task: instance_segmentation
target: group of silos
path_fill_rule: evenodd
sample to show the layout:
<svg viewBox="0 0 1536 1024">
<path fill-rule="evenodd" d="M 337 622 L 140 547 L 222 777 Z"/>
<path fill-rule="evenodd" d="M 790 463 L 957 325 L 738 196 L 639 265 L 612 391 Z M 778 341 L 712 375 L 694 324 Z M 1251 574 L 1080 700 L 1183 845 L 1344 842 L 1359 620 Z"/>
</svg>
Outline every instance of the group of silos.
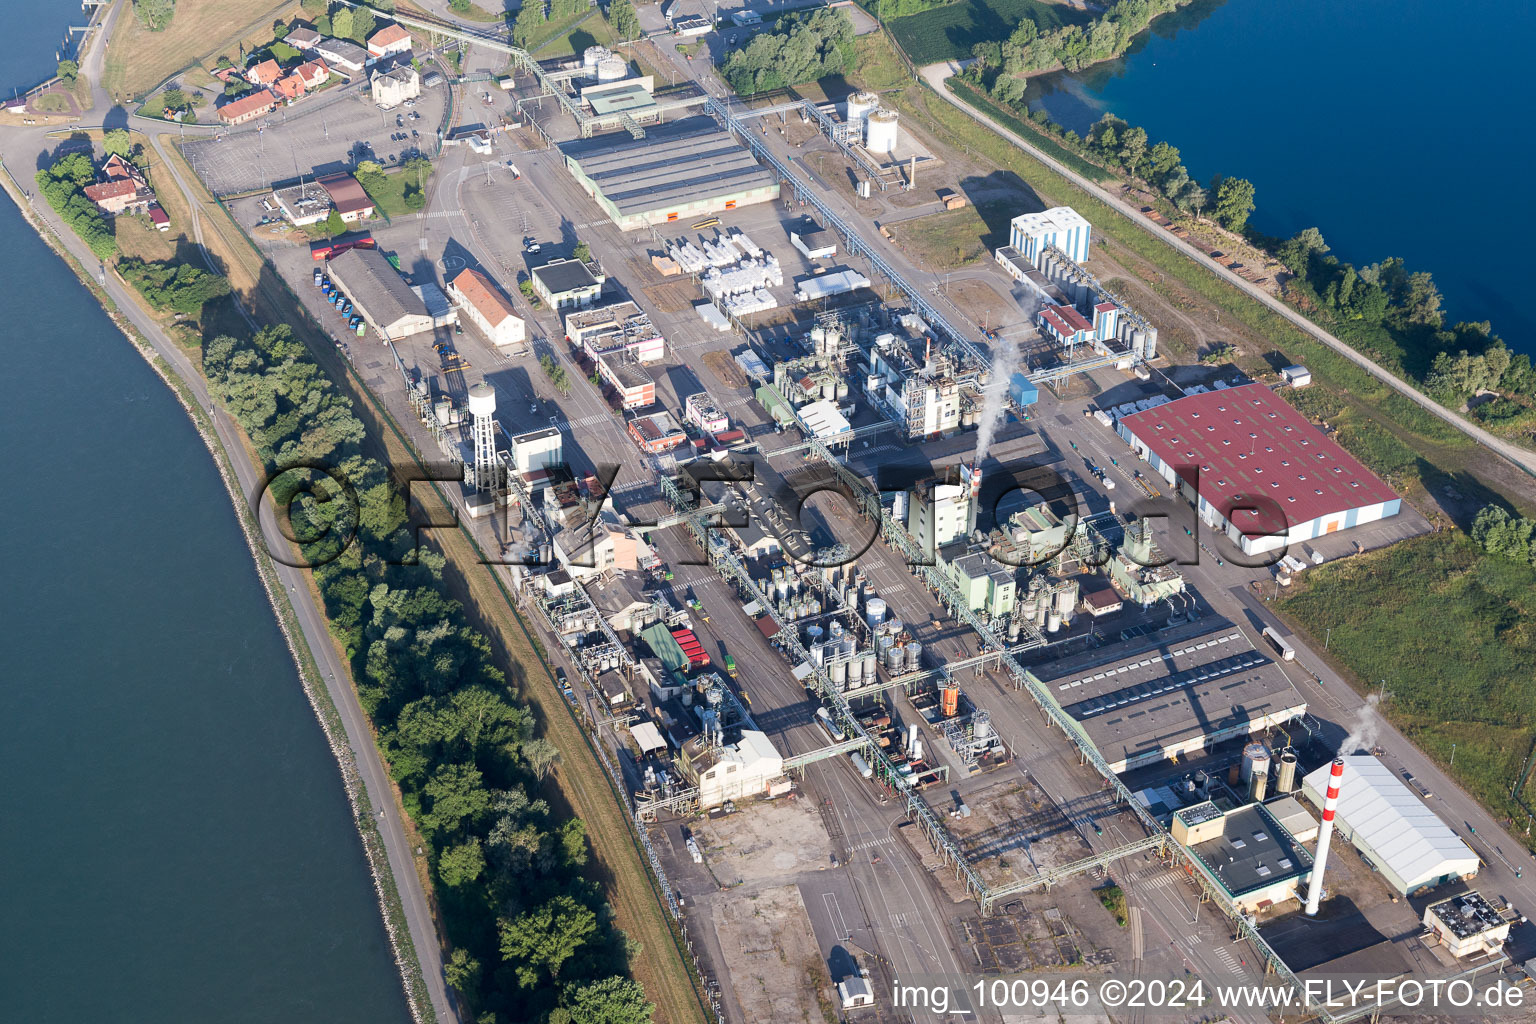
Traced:
<svg viewBox="0 0 1536 1024">
<path fill-rule="evenodd" d="M 1043 275 L 1060 289 L 1080 312 L 1103 299 L 1094 289 L 1077 264 L 1054 250 L 1041 253 L 1036 261 L 1037 267 Z M 1134 354 L 1150 360 L 1157 355 L 1158 329 L 1149 325 L 1138 325 L 1137 318 L 1122 315 L 1117 318 L 1115 329 L 1115 339 L 1125 344 Z"/>
<path fill-rule="evenodd" d="M 881 105 L 879 96 L 872 92 L 858 92 L 850 95 L 847 101 L 846 123 L 850 126 L 850 142 L 857 142 L 862 138 L 864 148 L 873 153 L 892 154 L 895 150 L 899 135 L 899 116 L 897 112 Z"/>
<path fill-rule="evenodd" d="M 895 676 L 918 671 L 921 667 L 923 644 L 912 637 L 901 620 L 887 617 L 887 607 L 885 601 L 877 596 L 870 596 L 864 602 L 865 621 L 875 638 L 877 657 L 888 673 Z"/>
<path fill-rule="evenodd" d="M 1009 640 L 1018 640 L 1018 624 L 1024 621 L 1031 621 L 1048 633 L 1056 633 L 1065 625 L 1069 626 L 1074 615 L 1079 595 L 1079 583 L 1075 580 L 1064 580 L 1051 585 L 1042 577 L 1038 575 L 1032 578 L 1025 594 L 1013 614 L 1013 620 L 1009 629 Z"/>
<path fill-rule="evenodd" d="M 629 75 L 628 62 L 601 45 L 593 45 L 586 48 L 583 54 L 583 69 L 586 79 L 600 83 L 623 80 Z"/>
<path fill-rule="evenodd" d="M 1269 775 L 1272 764 L 1271 750 L 1262 742 L 1254 740 L 1243 748 L 1241 764 L 1233 768 L 1247 788 L 1248 795 L 1255 801 L 1263 801 L 1268 793 Z M 1276 793 L 1287 794 L 1296 789 L 1297 755 L 1288 748 L 1279 753 Z"/>
<path fill-rule="evenodd" d="M 772 572 L 767 595 L 783 619 L 793 621 L 821 614 L 823 607 L 822 603 L 788 568 L 776 568 Z"/>
<path fill-rule="evenodd" d="M 833 619 L 825 630 L 819 625 L 809 626 L 806 631 L 807 648 L 815 665 L 824 669 L 839 690 L 860 688 L 876 679 L 875 652 L 867 649 L 861 651 L 854 631 L 846 629 L 840 621 Z"/>
</svg>

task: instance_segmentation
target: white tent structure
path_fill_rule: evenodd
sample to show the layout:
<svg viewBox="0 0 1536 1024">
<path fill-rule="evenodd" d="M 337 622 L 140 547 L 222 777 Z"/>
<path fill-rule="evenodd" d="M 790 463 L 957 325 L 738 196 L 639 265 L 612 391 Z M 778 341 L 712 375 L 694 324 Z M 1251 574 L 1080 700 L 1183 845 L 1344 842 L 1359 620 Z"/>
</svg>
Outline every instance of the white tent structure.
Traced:
<svg viewBox="0 0 1536 1024">
<path fill-rule="evenodd" d="M 1337 810 L 1337 829 L 1381 872 L 1399 893 L 1406 895 L 1418 889 L 1476 875 L 1480 864 L 1476 854 L 1395 775 L 1373 755 L 1346 755 Z M 1322 807 L 1331 764 L 1325 764 L 1304 778 L 1302 790 L 1313 804 Z"/>
</svg>

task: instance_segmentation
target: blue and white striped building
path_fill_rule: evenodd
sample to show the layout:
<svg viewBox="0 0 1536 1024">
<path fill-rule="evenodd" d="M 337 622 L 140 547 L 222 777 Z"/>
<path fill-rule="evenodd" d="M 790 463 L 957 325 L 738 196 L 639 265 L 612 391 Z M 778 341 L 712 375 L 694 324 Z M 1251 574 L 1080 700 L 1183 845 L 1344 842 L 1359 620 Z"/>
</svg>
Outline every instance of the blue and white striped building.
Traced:
<svg viewBox="0 0 1536 1024">
<path fill-rule="evenodd" d="M 1039 267 L 1041 254 L 1046 246 L 1054 246 L 1079 265 L 1085 263 L 1089 257 L 1091 228 L 1089 222 L 1069 207 L 1058 207 L 1041 212 L 1024 214 L 1012 219 L 1010 230 L 1010 243 L 1034 266 Z"/>
</svg>

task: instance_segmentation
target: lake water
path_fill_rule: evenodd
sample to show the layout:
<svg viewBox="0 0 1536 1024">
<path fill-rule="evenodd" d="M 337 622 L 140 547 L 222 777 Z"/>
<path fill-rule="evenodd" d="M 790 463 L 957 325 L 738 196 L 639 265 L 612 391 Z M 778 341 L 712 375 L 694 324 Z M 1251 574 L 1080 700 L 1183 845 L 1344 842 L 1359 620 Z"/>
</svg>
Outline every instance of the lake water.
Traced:
<svg viewBox="0 0 1536 1024">
<path fill-rule="evenodd" d="M 0 316 L 6 324 L 7 399 L 0 407 L 0 461 L 5 479 L 0 552 L 6 583 L 0 597 L 0 774 L 8 797 L 0 855 L 0 983 L 6 1020 L 32 1024 L 309 1021 L 402 1024 L 410 1019 L 340 775 L 306 699 L 212 460 L 177 402 L 62 262 L 43 245 L 7 198 L 0 198 Z M 52 67 L 52 43 L 40 63 L 28 45 L 53 39 L 80 10 L 55 0 L 43 8 L 11 6 L 0 62 L 13 75 Z"/>
<path fill-rule="evenodd" d="M 1527 300 L 1519 244 L 1536 223 L 1536 204 L 1524 179 L 1536 155 L 1536 138 L 1524 126 L 1533 91 L 1529 74 L 1516 52 L 1499 59 L 1495 39 L 1529 39 L 1536 31 L 1536 5 L 1476 0 L 1450 6 L 1425 0 L 1203 0 L 1158 22 L 1127 56 L 1077 75 L 1043 76 L 1031 82 L 1031 106 L 1042 106 L 1058 121 L 1082 133 L 1106 109 L 1179 148 L 1192 177 L 1205 182 L 1215 173 L 1249 178 L 1256 184 L 1255 228 L 1281 237 L 1315 224 L 1339 257 L 1359 265 L 1401 255 L 1411 269 L 1431 271 L 1445 298 L 1448 320 L 1489 320 L 1512 348 L 1536 355 L 1536 313 Z"/>
</svg>

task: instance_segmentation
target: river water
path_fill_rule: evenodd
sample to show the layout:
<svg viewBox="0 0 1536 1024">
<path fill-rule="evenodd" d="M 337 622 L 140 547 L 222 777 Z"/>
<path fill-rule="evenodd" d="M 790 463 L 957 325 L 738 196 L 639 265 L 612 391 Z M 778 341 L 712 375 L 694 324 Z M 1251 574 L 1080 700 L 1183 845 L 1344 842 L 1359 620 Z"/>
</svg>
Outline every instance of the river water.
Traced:
<svg viewBox="0 0 1536 1024">
<path fill-rule="evenodd" d="M 0 774 L 7 795 L 0 855 L 0 984 L 4 1018 L 31 1024 L 314 1021 L 390 1024 L 410 1019 L 358 836 L 335 763 L 307 701 L 212 460 L 176 400 L 60 260 L 43 245 L 7 198 L 0 197 L 0 322 L 5 322 L 6 398 L 0 405 L 0 461 L 5 477 L 1 514 Z M 52 0 L 45 7 L 12 5 L 0 63 L 12 75 L 43 74 L 52 63 L 52 43 L 40 59 L 26 43 L 55 38 L 80 9 Z"/>
<path fill-rule="evenodd" d="M 1526 297 L 1523 245 L 1536 221 L 1536 204 L 1525 178 L 1536 154 L 1536 138 L 1524 126 L 1533 92 L 1525 61 L 1493 44 L 1536 36 L 1536 5 L 1477 0 L 1451 5 L 1429 0 L 1201 0 L 1157 22 L 1125 58 L 1072 75 L 1043 76 L 1030 82 L 1031 107 L 1043 107 L 1058 121 L 1082 133 L 1106 109 L 1179 148 L 1192 177 L 1205 182 L 1215 173 L 1248 178 L 1256 184 L 1255 227 L 1285 237 L 1306 226 L 1318 226 L 1337 256 L 1359 265 L 1401 255 L 1411 269 L 1430 270 L 1445 297 L 1448 320 L 1488 320 L 1514 349 L 1536 355 L 1536 314 Z"/>
</svg>

